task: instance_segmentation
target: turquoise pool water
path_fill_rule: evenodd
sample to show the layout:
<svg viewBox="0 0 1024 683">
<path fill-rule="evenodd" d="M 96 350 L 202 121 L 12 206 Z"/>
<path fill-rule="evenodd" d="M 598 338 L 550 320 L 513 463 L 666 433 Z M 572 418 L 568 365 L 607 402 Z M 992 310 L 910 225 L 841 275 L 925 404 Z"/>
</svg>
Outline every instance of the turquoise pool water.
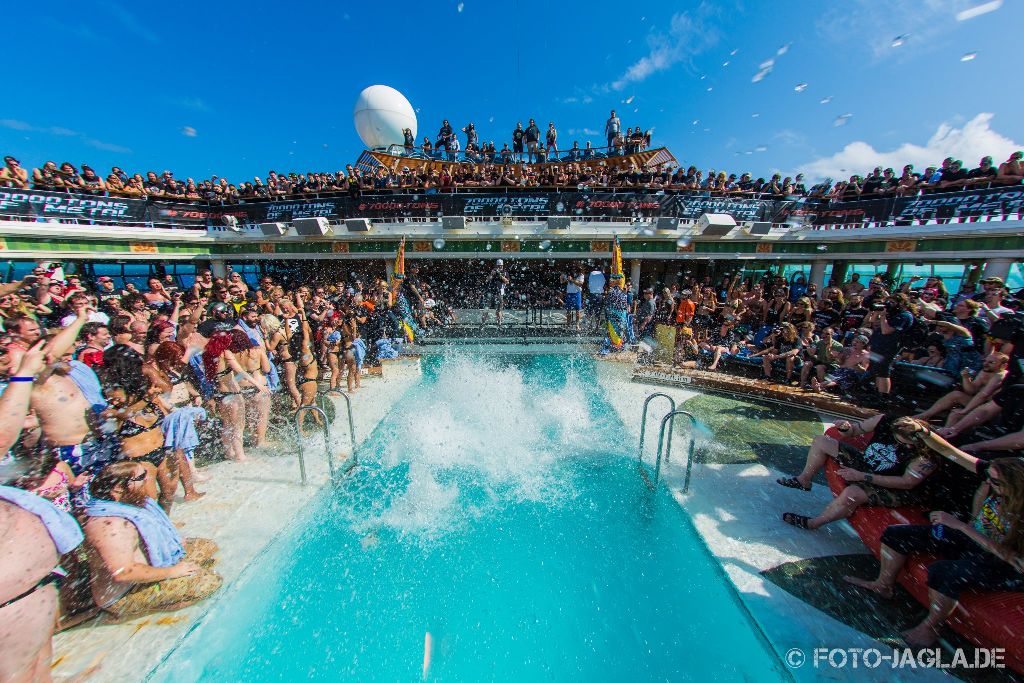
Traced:
<svg viewBox="0 0 1024 683">
<path fill-rule="evenodd" d="M 595 382 L 591 359 L 562 356 L 505 356 L 488 358 L 448 357 L 425 360 L 424 376 L 360 448 L 360 466 L 340 488 L 327 492 L 307 511 L 299 528 L 277 541 L 212 608 L 150 678 L 161 681 L 202 680 L 235 681 L 593 681 L 774 680 L 785 675 L 680 507 L 664 490 L 649 492 L 635 470 L 634 444 Z"/>
</svg>

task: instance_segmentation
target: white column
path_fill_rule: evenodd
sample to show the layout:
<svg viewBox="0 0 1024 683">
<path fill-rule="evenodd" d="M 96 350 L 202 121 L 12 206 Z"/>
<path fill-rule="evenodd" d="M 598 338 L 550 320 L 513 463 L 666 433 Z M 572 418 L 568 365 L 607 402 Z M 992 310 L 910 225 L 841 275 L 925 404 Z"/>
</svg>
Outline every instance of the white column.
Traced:
<svg viewBox="0 0 1024 683">
<path fill-rule="evenodd" d="M 1005 282 L 1009 276 L 1011 268 L 1014 262 L 1014 259 L 999 258 L 987 260 L 982 274 L 982 278 L 999 277 Z"/>
<path fill-rule="evenodd" d="M 630 272 L 629 277 L 632 284 L 632 291 L 637 294 L 640 290 L 640 282 L 642 259 L 632 259 L 630 263 Z"/>
<path fill-rule="evenodd" d="M 211 259 L 210 266 L 211 271 L 214 277 L 227 278 L 227 270 L 225 261 L 222 259 Z"/>
<path fill-rule="evenodd" d="M 819 293 L 823 291 L 825 285 L 824 278 L 827 262 L 825 261 L 812 261 L 808 280 L 808 284 L 815 284 Z"/>
</svg>

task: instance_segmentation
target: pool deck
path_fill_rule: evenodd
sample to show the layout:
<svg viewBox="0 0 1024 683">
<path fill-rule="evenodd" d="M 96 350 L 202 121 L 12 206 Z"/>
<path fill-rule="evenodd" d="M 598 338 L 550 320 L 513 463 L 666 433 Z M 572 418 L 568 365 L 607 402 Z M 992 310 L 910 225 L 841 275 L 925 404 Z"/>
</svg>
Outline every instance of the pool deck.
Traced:
<svg viewBox="0 0 1024 683">
<path fill-rule="evenodd" d="M 679 438 L 672 462 L 662 466 L 662 477 L 679 503 L 684 507 L 710 551 L 718 559 L 744 604 L 781 659 L 793 648 L 800 648 L 809 658 L 815 647 L 876 648 L 887 654 L 893 647 L 876 640 L 822 612 L 765 578 L 761 572 L 786 563 L 836 555 L 865 554 L 869 552 L 848 523 L 833 524 L 826 530 L 810 532 L 782 523 L 779 515 L 786 510 L 810 510 L 823 508 L 833 497 L 826 485 L 815 485 L 809 493 L 777 486 L 774 479 L 787 475 L 760 462 L 735 464 L 695 464 L 688 494 L 682 492 L 685 471 L 684 438 Z M 699 393 L 693 390 L 632 382 L 633 368 L 629 363 L 597 362 L 598 381 L 633 438 L 627 447 L 634 453 L 639 440 L 642 403 L 647 395 L 656 391 L 671 395 L 678 405 Z M 950 679 L 947 674 L 933 670 L 894 670 L 885 665 L 874 669 L 816 669 L 811 664 L 789 669 L 795 680 L 856 680 L 873 681 Z M 657 440 L 657 426 L 665 409 L 664 403 L 651 403 L 645 447 L 645 461 L 652 462 Z M 822 416 L 822 431 L 830 422 Z"/>
<path fill-rule="evenodd" d="M 304 453 L 309 485 L 301 486 L 296 456 L 280 446 L 249 451 L 251 463 L 219 462 L 203 469 L 211 481 L 197 486 L 208 495 L 194 503 L 181 503 L 180 493 L 171 515 L 183 535 L 213 538 L 220 546 L 216 568 L 226 581 L 219 596 L 255 561 L 270 542 L 293 525 L 307 505 L 329 481 L 322 437 L 312 436 Z M 55 680 L 126 681 L 142 680 L 216 602 L 217 596 L 184 610 L 147 616 L 115 623 L 96 618 L 55 635 L 52 671 Z M 402 359 L 386 363 L 382 376 L 363 377 L 363 387 L 352 398 L 357 445 L 367 437 L 409 387 L 420 378 L 419 359 Z M 340 420 L 331 432 L 336 464 L 344 461 L 351 452 L 346 425 L 342 428 Z M 340 416 L 344 414 L 344 405 L 337 398 Z"/>
</svg>

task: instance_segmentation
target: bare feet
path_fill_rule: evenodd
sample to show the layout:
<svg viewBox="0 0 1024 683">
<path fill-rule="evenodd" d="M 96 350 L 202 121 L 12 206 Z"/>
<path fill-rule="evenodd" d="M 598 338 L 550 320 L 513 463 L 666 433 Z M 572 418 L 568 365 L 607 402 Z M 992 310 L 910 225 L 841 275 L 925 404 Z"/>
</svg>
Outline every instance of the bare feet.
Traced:
<svg viewBox="0 0 1024 683">
<path fill-rule="evenodd" d="M 907 631 L 901 632 L 906 643 L 911 647 L 920 648 L 933 646 L 938 640 L 938 634 L 934 629 L 922 622 L 923 623 Z"/>
<path fill-rule="evenodd" d="M 894 590 L 892 586 L 886 586 L 875 580 L 869 580 L 847 575 L 843 575 L 843 580 L 853 585 L 873 592 L 885 599 L 891 599 L 894 594 Z"/>
<path fill-rule="evenodd" d="M 206 474 L 200 474 L 198 470 L 193 470 L 193 481 L 200 483 L 205 483 L 211 481 L 211 476 Z"/>
<path fill-rule="evenodd" d="M 200 499 L 206 495 L 206 492 L 201 492 L 193 491 L 191 492 L 185 493 L 184 498 L 183 498 L 185 502 L 191 502 L 196 501 Z"/>
</svg>

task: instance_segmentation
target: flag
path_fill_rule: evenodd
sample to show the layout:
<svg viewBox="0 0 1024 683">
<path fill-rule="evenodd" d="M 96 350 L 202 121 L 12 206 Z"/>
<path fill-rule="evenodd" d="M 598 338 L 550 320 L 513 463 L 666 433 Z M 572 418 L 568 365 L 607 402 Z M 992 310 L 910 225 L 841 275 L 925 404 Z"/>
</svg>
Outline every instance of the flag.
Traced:
<svg viewBox="0 0 1024 683">
<path fill-rule="evenodd" d="M 625 288 L 625 281 L 623 269 L 621 247 L 617 236 L 615 236 L 612 249 L 611 279 L 610 286 L 616 287 Z"/>
</svg>

